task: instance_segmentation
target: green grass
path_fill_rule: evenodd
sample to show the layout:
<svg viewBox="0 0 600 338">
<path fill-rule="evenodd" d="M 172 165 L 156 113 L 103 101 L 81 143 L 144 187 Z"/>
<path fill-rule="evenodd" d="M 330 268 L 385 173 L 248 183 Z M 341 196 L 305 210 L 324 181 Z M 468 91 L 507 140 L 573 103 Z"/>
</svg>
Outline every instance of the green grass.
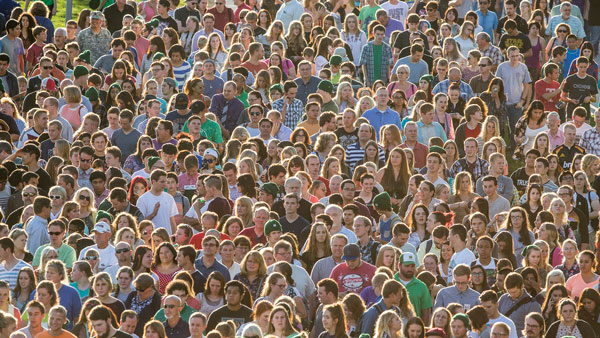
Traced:
<svg viewBox="0 0 600 338">
<path fill-rule="evenodd" d="M 65 27 L 65 20 L 66 0 L 55 0 L 58 4 L 58 9 L 56 15 L 52 17 L 52 21 L 55 27 L 56 28 L 61 27 Z M 72 13 L 71 18 L 76 21 L 79 13 L 84 9 L 89 8 L 88 6 L 89 0 L 72 0 Z M 23 8 L 26 1 L 17 1 Z M 30 3 L 34 0 L 30 0 Z"/>
</svg>

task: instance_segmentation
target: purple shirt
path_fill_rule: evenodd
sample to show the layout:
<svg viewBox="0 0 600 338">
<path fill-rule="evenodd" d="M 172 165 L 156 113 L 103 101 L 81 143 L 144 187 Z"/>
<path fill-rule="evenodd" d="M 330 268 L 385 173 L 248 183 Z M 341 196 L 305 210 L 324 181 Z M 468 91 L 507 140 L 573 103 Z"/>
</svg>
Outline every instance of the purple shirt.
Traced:
<svg viewBox="0 0 600 338">
<path fill-rule="evenodd" d="M 404 31 L 404 27 L 402 23 L 398 20 L 389 17 L 389 19 L 388 23 L 385 28 L 386 28 L 385 38 L 389 38 L 393 32 L 397 30 L 400 31 Z"/>
</svg>

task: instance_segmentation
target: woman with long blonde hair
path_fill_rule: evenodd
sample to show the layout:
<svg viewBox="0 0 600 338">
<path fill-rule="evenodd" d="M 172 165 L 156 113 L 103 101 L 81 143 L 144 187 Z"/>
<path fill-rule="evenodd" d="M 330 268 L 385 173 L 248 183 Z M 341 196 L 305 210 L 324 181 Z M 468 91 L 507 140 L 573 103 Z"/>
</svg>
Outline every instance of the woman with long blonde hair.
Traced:
<svg viewBox="0 0 600 338">
<path fill-rule="evenodd" d="M 366 111 L 372 109 L 376 104 L 374 100 L 371 96 L 363 96 L 358 99 L 358 108 L 356 109 L 356 113 L 357 117 L 361 117 Z"/>
<path fill-rule="evenodd" d="M 402 321 L 399 315 L 392 310 L 387 310 L 380 314 L 375 325 L 375 329 L 374 338 L 402 338 Z"/>
<path fill-rule="evenodd" d="M 587 154 L 582 157 L 581 163 L 581 169 L 585 174 L 588 180 L 588 182 L 593 183 L 595 179 L 599 169 L 600 165 L 600 157 L 593 154 Z"/>
<path fill-rule="evenodd" d="M 455 220 L 461 222 L 466 215 L 470 213 L 469 206 L 471 203 L 478 195 L 472 191 L 472 180 L 470 174 L 467 172 L 461 172 L 456 175 L 454 182 L 454 194 L 451 195 L 449 201 L 449 206 L 451 210 L 455 213 Z"/>
<path fill-rule="evenodd" d="M 274 42 L 278 41 L 282 42 L 285 48 L 287 48 L 287 42 L 284 37 L 283 32 L 284 34 L 284 26 L 281 20 L 275 20 L 269 27 L 264 35 L 261 35 L 256 38 L 256 41 L 262 43 L 263 45 L 270 46 Z"/>
<path fill-rule="evenodd" d="M 444 56 L 449 62 L 457 62 L 460 67 L 464 67 L 467 62 L 466 58 L 460 53 L 459 47 L 455 39 L 451 37 L 444 39 L 443 46 L 443 52 Z"/>
<path fill-rule="evenodd" d="M 500 135 L 499 121 L 497 117 L 493 115 L 488 115 L 483 122 L 479 136 L 476 138 L 478 145 L 479 156 L 481 157 L 483 152 L 483 145 L 494 137 L 499 137 Z"/>
<path fill-rule="evenodd" d="M 339 159 L 331 156 L 332 157 L 327 157 L 324 163 L 323 164 L 321 171 L 321 176 L 327 180 L 331 179 L 332 176 L 337 175 L 341 175 Z"/>
<path fill-rule="evenodd" d="M 402 139 L 400 131 L 398 127 L 394 124 L 389 124 L 383 126 L 380 131 L 380 135 L 381 145 L 385 153 L 385 158 L 387 159 L 391 151 L 398 146 L 402 144 Z"/>
<path fill-rule="evenodd" d="M 387 244 L 381 247 L 377 255 L 375 266 L 378 268 L 383 266 L 388 268 L 393 271 L 397 271 L 397 266 L 396 262 L 397 254 L 397 249 L 391 245 Z"/>
<path fill-rule="evenodd" d="M 85 232 L 87 234 L 89 234 L 95 223 L 95 219 L 97 211 L 95 207 L 95 199 L 94 194 L 90 188 L 82 187 L 76 191 L 73 197 L 73 201 L 79 203 L 79 218 L 83 220 L 86 225 Z"/>
<path fill-rule="evenodd" d="M 351 83 L 347 82 L 339 82 L 336 94 L 334 101 L 338 106 L 340 112 L 344 112 L 346 108 L 355 109 L 357 101 L 354 97 L 354 92 Z"/>
<path fill-rule="evenodd" d="M 244 196 L 242 196 L 235 200 L 234 207 L 234 216 L 239 217 L 242 221 L 244 229 L 245 228 L 252 226 L 253 202 L 251 198 Z"/>
<path fill-rule="evenodd" d="M 359 21 L 357 15 L 352 13 L 347 15 L 344 21 L 344 28 L 341 34 L 342 40 L 346 42 L 350 47 L 355 65 L 357 65 L 361 55 L 362 48 L 367 42 L 367 37 L 366 33 L 362 30 L 361 31 Z M 343 0 L 339 0 L 340 2 Z"/>
<path fill-rule="evenodd" d="M 295 20 L 290 23 L 288 32 L 285 38 L 288 46 L 286 50 L 285 54 L 296 66 L 302 59 L 302 53 L 307 46 L 307 43 L 304 38 L 304 30 L 303 26 L 300 21 Z"/>
<path fill-rule="evenodd" d="M 311 227 L 309 237 L 306 243 L 305 249 L 301 256 L 302 261 L 307 265 L 307 271 L 311 271 L 315 263 L 320 259 L 331 255 L 330 237 L 331 237 L 324 223 L 317 222 Z"/>
<path fill-rule="evenodd" d="M 350 168 L 346 162 L 346 153 L 344 149 L 341 145 L 337 144 L 330 150 L 328 157 L 335 157 L 339 160 L 340 168 L 340 172 L 350 178 L 351 174 Z"/>
<path fill-rule="evenodd" d="M 220 72 L 226 60 L 228 55 L 226 51 L 222 40 L 219 34 L 214 32 L 209 35 L 207 45 L 201 50 L 208 54 L 210 60 L 213 60 L 216 64 L 216 68 Z"/>
</svg>

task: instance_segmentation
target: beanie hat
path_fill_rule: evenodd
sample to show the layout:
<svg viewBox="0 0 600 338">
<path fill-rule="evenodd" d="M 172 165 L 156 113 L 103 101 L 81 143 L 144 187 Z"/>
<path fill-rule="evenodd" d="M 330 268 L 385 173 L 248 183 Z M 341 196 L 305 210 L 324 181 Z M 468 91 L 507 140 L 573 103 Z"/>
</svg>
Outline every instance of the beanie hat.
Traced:
<svg viewBox="0 0 600 338">
<path fill-rule="evenodd" d="M 113 219 L 112 215 L 106 211 L 102 210 L 101 210 L 97 212 L 97 217 L 96 215 L 95 221 L 98 222 L 102 219 L 108 219 L 111 224 L 113 220 Z"/>
<path fill-rule="evenodd" d="M 264 228 L 264 232 L 265 236 L 268 236 L 271 232 L 275 231 L 279 231 L 282 232 L 282 226 L 279 221 L 275 220 L 270 220 L 266 222 Z"/>
<path fill-rule="evenodd" d="M 275 84 L 270 87 L 269 92 L 274 91 L 272 90 L 277 90 L 282 94 L 284 94 L 283 87 L 282 88 L 281 84 Z"/>
<path fill-rule="evenodd" d="M 446 152 L 446 151 L 443 147 L 437 146 L 433 146 L 429 148 L 429 152 L 432 153 L 445 154 Z"/>
<path fill-rule="evenodd" d="M 95 87 L 91 87 L 85 92 L 85 96 L 91 101 L 98 101 L 99 99 L 99 94 L 96 88 Z"/>
<path fill-rule="evenodd" d="M 321 80 L 319 84 L 318 85 L 318 89 L 321 90 L 322 90 L 332 95 L 334 94 L 334 87 L 331 81 L 327 80 Z"/>
<path fill-rule="evenodd" d="M 74 77 L 77 78 L 86 75 L 90 74 L 89 73 L 88 69 L 84 66 L 83 65 L 79 65 L 74 68 L 73 73 Z"/>
<path fill-rule="evenodd" d="M 166 55 L 161 52 L 156 52 L 153 57 L 152 60 L 155 61 L 160 61 L 161 59 L 165 57 L 165 56 Z"/>
<path fill-rule="evenodd" d="M 153 156 L 148 159 L 148 169 L 151 169 L 154 164 L 160 160 L 161 159 L 157 156 Z"/>
<path fill-rule="evenodd" d="M 391 205 L 391 200 L 390 195 L 386 192 L 382 192 L 374 197 L 373 202 L 374 207 L 375 207 L 382 210 L 391 210 L 392 206 Z"/>
<path fill-rule="evenodd" d="M 276 198 L 279 192 L 279 188 L 278 187 L 275 183 L 271 182 L 266 182 L 268 183 L 264 183 L 259 189 L 264 192 L 271 195 L 275 198 Z"/>
<path fill-rule="evenodd" d="M 428 74 L 421 76 L 421 77 L 419 81 L 427 81 L 429 83 L 430 89 L 434 79 L 433 75 L 429 74 Z"/>
<path fill-rule="evenodd" d="M 329 63 L 330 65 L 339 66 L 341 65 L 342 61 L 342 57 L 339 55 L 334 55 L 330 58 Z"/>
<path fill-rule="evenodd" d="M 84 51 L 77 56 L 88 64 L 91 64 L 91 52 L 90 50 L 86 50 Z"/>
<path fill-rule="evenodd" d="M 470 322 L 469 318 L 466 314 L 462 313 L 458 313 L 454 315 L 452 319 L 455 320 L 461 320 L 464 324 L 466 328 L 470 330 L 471 326 L 470 327 Z"/>
<path fill-rule="evenodd" d="M 113 88 L 117 88 L 119 91 L 120 92 L 122 90 L 120 84 L 117 82 L 112 83 L 109 87 L 108 92 L 110 92 Z"/>
</svg>

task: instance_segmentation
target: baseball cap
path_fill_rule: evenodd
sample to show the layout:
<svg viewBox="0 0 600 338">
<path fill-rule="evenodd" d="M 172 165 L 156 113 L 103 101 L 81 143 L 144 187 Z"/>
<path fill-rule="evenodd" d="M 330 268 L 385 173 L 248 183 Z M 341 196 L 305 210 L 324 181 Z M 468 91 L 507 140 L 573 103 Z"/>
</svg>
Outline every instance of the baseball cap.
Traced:
<svg viewBox="0 0 600 338">
<path fill-rule="evenodd" d="M 105 233 L 110 233 L 112 232 L 110 226 L 105 222 L 102 221 L 97 223 L 96 224 L 93 229 L 92 232 Z"/>
<path fill-rule="evenodd" d="M 104 20 L 104 16 L 102 12 L 98 11 L 94 11 L 90 14 L 90 18 L 93 19 L 95 19 Z"/>
<path fill-rule="evenodd" d="M 440 328 L 431 328 L 433 329 L 429 329 L 425 334 L 426 337 L 437 337 L 446 338 L 446 334 L 444 330 Z"/>
<path fill-rule="evenodd" d="M 354 260 L 360 257 L 360 249 L 357 244 L 351 243 L 352 244 L 348 244 L 344 247 L 343 252 L 342 260 Z"/>
<path fill-rule="evenodd" d="M 220 158 L 218 153 L 215 149 L 211 148 L 209 148 L 205 150 L 204 153 L 203 157 L 205 158 L 207 156 L 212 156 L 216 159 Z"/>
<path fill-rule="evenodd" d="M 180 93 L 176 95 L 175 100 L 175 109 L 180 110 L 186 109 L 188 108 L 189 100 L 188 96 L 184 93 Z"/>
<path fill-rule="evenodd" d="M 279 192 L 279 188 L 278 187 L 275 183 L 271 182 L 266 182 L 268 183 L 264 183 L 259 189 L 264 192 L 273 196 L 274 197 L 276 197 Z"/>
<path fill-rule="evenodd" d="M 406 265 L 416 265 L 416 258 L 413 252 L 404 252 L 400 257 L 400 263 Z"/>
<path fill-rule="evenodd" d="M 43 79 L 41 84 L 42 88 L 43 89 L 49 91 L 57 91 L 56 84 L 54 80 L 52 78 L 48 77 L 48 78 Z"/>
<path fill-rule="evenodd" d="M 195 100 L 190 106 L 190 110 L 193 115 L 199 114 L 199 113 L 204 111 L 206 109 L 206 105 L 200 100 Z"/>
</svg>

